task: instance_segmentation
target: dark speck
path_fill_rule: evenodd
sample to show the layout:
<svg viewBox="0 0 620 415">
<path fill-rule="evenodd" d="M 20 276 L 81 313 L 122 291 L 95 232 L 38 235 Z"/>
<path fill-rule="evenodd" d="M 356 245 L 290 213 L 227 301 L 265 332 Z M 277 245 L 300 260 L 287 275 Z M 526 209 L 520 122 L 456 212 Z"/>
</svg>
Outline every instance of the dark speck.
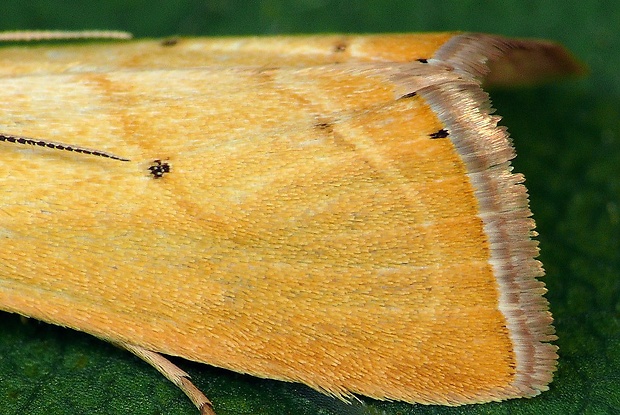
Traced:
<svg viewBox="0 0 620 415">
<path fill-rule="evenodd" d="M 441 129 L 436 132 L 431 134 L 430 133 L 430 138 L 435 139 L 448 137 L 449 133 L 446 129 Z"/>
<path fill-rule="evenodd" d="M 415 97 L 417 94 L 417 92 L 413 91 L 415 92 L 411 92 L 403 95 L 398 99 L 405 99 Z"/>
<path fill-rule="evenodd" d="M 334 52 L 336 52 L 341 53 L 346 51 L 348 46 L 347 45 L 346 43 L 342 42 L 340 42 L 334 46 Z"/>
<path fill-rule="evenodd" d="M 153 164 L 148 169 L 153 177 L 156 179 L 161 178 L 165 175 L 164 174 L 168 173 L 172 170 L 171 169 L 169 164 L 160 160 L 154 160 Z"/>
<path fill-rule="evenodd" d="M 334 126 L 332 122 L 326 121 L 321 121 L 314 124 L 314 128 L 315 128 L 322 131 L 323 132 L 328 134 L 332 134 L 334 131 Z"/>
<path fill-rule="evenodd" d="M 161 42 L 161 46 L 165 47 L 169 47 L 174 46 L 178 43 L 178 39 L 174 38 L 169 38 L 171 39 L 166 39 Z"/>
</svg>

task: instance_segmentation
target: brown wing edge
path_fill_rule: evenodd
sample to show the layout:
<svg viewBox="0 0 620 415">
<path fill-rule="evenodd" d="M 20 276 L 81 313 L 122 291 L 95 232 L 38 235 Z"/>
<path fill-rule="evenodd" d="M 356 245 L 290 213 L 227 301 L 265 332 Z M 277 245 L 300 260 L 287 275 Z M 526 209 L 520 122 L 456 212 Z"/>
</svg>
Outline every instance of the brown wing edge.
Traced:
<svg viewBox="0 0 620 415">
<path fill-rule="evenodd" d="M 536 278 L 545 275 L 542 265 L 536 258 L 539 252 L 538 242 L 533 240 L 535 224 L 530 210 L 527 190 L 523 184 L 524 175 L 512 173 L 510 161 L 516 154 L 505 128 L 497 125 L 501 117 L 492 115 L 493 111 L 488 94 L 481 89 L 480 82 L 492 69 L 503 68 L 504 72 L 493 76 L 502 83 L 513 82 L 512 71 L 505 71 L 506 67 L 520 68 L 521 60 L 533 59 L 546 62 L 538 69 L 531 72 L 531 78 L 537 80 L 550 76 L 581 73 L 583 68 L 559 45 L 543 41 L 510 40 L 502 37 L 479 34 L 462 34 L 452 38 L 442 46 L 428 63 L 444 73 L 451 72 L 458 76 L 431 84 L 417 91 L 429 104 L 447 128 L 451 139 L 466 165 L 480 208 L 480 214 L 490 246 L 490 262 L 497 280 L 499 292 L 499 308 L 505 317 L 514 349 L 516 365 L 513 381 L 509 385 L 483 392 L 471 402 L 497 401 L 510 398 L 533 397 L 548 389 L 557 365 L 557 347 L 549 342 L 557 339 L 548 302 L 544 296 L 547 291 L 543 282 Z M 494 66 L 488 62 L 504 62 Z"/>
<path fill-rule="evenodd" d="M 565 48 L 560 44 L 546 40 L 530 39 L 514 39 L 493 35 L 472 33 L 454 36 L 448 41 L 435 53 L 434 58 L 442 61 L 451 63 L 458 72 L 481 79 L 485 86 L 504 86 L 531 85 L 569 76 L 580 76 L 587 73 L 587 67 L 580 62 Z"/>
</svg>

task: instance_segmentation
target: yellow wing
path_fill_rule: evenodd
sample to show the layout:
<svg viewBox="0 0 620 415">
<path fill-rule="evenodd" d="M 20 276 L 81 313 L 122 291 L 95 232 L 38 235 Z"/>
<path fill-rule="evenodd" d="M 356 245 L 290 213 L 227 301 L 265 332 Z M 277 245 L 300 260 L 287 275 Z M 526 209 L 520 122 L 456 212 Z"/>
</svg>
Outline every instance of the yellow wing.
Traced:
<svg viewBox="0 0 620 415">
<path fill-rule="evenodd" d="M 577 70 L 568 58 L 548 43 L 530 44 L 477 35 L 438 34 L 354 37 L 340 36 L 252 39 L 145 41 L 117 45 L 20 48 L 0 50 L 0 133 L 93 148 L 131 160 L 122 161 L 50 149 L 1 143 L 0 274 L 0 308 L 121 342 L 262 377 L 301 382 L 341 398 L 352 393 L 411 402 L 458 404 L 536 395 L 550 383 L 556 360 L 553 330 L 542 283 L 536 243 L 529 238 L 534 226 L 521 176 L 510 173 L 509 161 L 515 154 L 505 133 L 488 113 L 488 99 L 477 84 L 486 67 L 480 57 L 489 51 L 557 51 L 544 74 Z M 512 79 L 507 64 L 497 79 Z"/>
</svg>

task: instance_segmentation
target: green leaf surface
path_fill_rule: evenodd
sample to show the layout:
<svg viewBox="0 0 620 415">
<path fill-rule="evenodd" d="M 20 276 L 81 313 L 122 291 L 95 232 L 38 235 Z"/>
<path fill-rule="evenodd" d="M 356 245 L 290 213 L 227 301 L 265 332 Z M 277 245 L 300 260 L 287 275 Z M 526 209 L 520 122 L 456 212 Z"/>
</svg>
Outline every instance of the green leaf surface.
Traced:
<svg viewBox="0 0 620 415">
<path fill-rule="evenodd" d="M 427 414 L 620 414 L 620 138 L 620 29 L 620 3 L 614 0 L 466 1 L 429 0 L 419 1 L 274 0 L 254 1 L 226 0 L 191 1 L 171 0 L 100 0 L 84 2 L 65 0 L 34 0 L 25 2 L 9 0 L 0 3 L 0 30 L 97 28 L 127 30 L 138 36 L 268 34 L 323 32 L 404 32 L 454 30 L 482 31 L 513 36 L 547 38 L 562 42 L 591 68 L 589 78 L 534 89 L 491 93 L 495 105 L 512 135 L 519 155 L 515 162 L 516 170 L 525 173 L 540 237 L 542 260 L 547 271 L 546 284 L 559 340 L 559 367 L 550 391 L 535 398 L 453 408 L 377 402 L 363 398 L 364 404 L 345 405 L 300 385 L 259 379 L 178 359 L 174 360 L 215 403 L 219 415 L 272 414 L 384 414 L 388 415 Z M 0 414 L 59 415 L 89 414 L 194 415 L 198 413 L 181 392 L 150 367 L 129 353 L 84 334 L 0 312 Z"/>
</svg>

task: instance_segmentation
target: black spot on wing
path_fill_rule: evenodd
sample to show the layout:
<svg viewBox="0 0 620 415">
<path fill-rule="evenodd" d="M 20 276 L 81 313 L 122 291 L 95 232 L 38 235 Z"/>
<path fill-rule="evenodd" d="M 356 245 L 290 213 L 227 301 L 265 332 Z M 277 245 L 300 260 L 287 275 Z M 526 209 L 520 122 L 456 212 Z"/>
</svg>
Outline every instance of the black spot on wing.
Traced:
<svg viewBox="0 0 620 415">
<path fill-rule="evenodd" d="M 148 169 L 153 178 L 156 179 L 162 178 L 163 176 L 171 171 L 171 167 L 170 166 L 167 162 L 163 162 L 160 160 L 154 160 L 150 167 Z"/>
<path fill-rule="evenodd" d="M 445 138 L 449 136 L 449 134 L 448 130 L 444 129 L 441 129 L 436 132 L 429 135 L 431 139 Z"/>
<path fill-rule="evenodd" d="M 403 95 L 398 99 L 406 99 L 414 97 L 417 95 L 417 92 L 413 91 L 415 92 L 411 92 Z"/>
</svg>

